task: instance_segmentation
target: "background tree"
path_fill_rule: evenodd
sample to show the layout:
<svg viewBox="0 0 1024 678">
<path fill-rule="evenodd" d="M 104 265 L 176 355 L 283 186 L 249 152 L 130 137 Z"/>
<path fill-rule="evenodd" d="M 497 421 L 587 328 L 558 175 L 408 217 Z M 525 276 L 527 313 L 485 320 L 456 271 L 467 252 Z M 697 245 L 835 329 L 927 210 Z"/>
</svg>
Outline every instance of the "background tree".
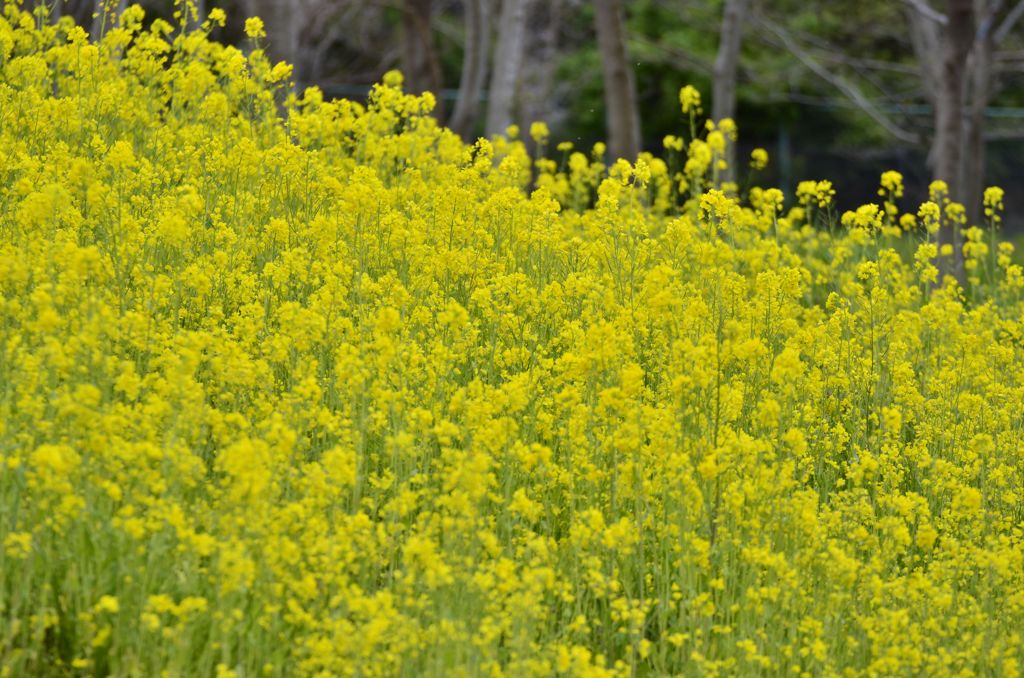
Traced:
<svg viewBox="0 0 1024 678">
<path fill-rule="evenodd" d="M 608 145 L 612 158 L 625 158 L 631 162 L 635 160 L 641 148 L 641 133 L 634 72 L 628 56 L 622 4 L 620 0 L 595 0 L 594 9 L 598 47 L 600 51 L 604 83 L 604 101 L 607 119 Z"/>
<path fill-rule="evenodd" d="M 106 31 L 117 24 L 121 15 L 127 7 L 127 0 L 95 0 L 92 25 L 90 35 L 93 39 L 98 40 L 102 38 Z"/>
<path fill-rule="evenodd" d="M 750 0 L 726 0 L 722 15 L 719 44 L 713 70 L 712 117 L 716 122 L 727 118 L 736 119 L 736 91 L 738 72 L 738 66 L 743 26 Z M 727 139 L 726 157 L 727 167 L 725 181 L 735 181 L 736 176 L 735 157 L 735 144 Z"/>
<path fill-rule="evenodd" d="M 934 178 L 947 182 L 951 198 L 965 204 L 970 220 L 975 223 L 981 220 L 986 160 L 985 128 L 987 108 L 995 90 L 993 60 L 996 46 L 1003 41 L 1024 13 L 1024 1 L 1007 10 L 1004 0 L 948 0 L 944 14 L 923 0 L 906 0 L 907 14 L 917 60 L 933 108 L 934 130 L 929 158 Z M 955 255 L 946 272 L 962 276 L 962 254 L 956 228 L 946 221 L 938 234 L 939 245 L 952 244 Z"/>
<path fill-rule="evenodd" d="M 941 75 L 934 105 L 935 130 L 932 156 L 935 176 L 948 182 L 955 198 L 963 200 L 961 185 L 962 179 L 958 157 L 963 147 L 963 137 L 966 62 L 971 50 L 974 32 L 974 13 L 973 0 L 948 0 L 948 13 L 942 33 L 943 41 L 941 52 L 942 64 Z M 939 244 L 957 245 L 957 228 L 946 219 L 938 234 Z M 961 275 L 962 257 L 957 246 L 952 269 L 945 271 Z"/>
<path fill-rule="evenodd" d="M 242 0 L 248 16 L 258 16 L 263 19 L 266 33 L 266 49 L 269 56 L 273 61 L 286 61 L 295 65 L 299 56 L 300 31 L 303 15 L 301 4 L 295 0 Z M 301 77 L 301 68 L 299 73 L 295 73 L 295 77 Z"/>
<path fill-rule="evenodd" d="M 524 127 L 535 121 L 543 121 L 556 129 L 565 129 L 566 121 L 564 101 L 571 93 L 571 84 L 565 80 L 559 68 L 560 61 L 563 57 L 564 23 L 567 14 L 577 11 L 565 0 L 546 0 L 542 2 L 530 2 L 529 7 L 523 59 L 520 68 L 519 86 L 514 116 L 520 126 Z"/>
<path fill-rule="evenodd" d="M 465 46 L 463 55 L 458 98 L 449 125 L 455 131 L 467 139 L 474 133 L 479 116 L 481 99 L 487 78 L 490 55 L 491 35 L 491 20 L 492 0 L 466 0 L 464 4 L 465 36 Z"/>
<path fill-rule="evenodd" d="M 486 132 L 487 136 L 503 133 L 514 121 L 514 105 L 518 87 L 525 40 L 525 32 L 529 0 L 502 0 L 501 12 L 489 94 L 486 122 Z"/>
<path fill-rule="evenodd" d="M 444 100 L 441 94 L 443 81 L 440 63 L 434 44 L 434 33 L 432 25 L 433 0 L 404 0 L 402 8 L 402 66 L 407 90 L 416 93 L 427 91 L 433 92 L 437 97 L 436 116 L 444 119 Z"/>
</svg>

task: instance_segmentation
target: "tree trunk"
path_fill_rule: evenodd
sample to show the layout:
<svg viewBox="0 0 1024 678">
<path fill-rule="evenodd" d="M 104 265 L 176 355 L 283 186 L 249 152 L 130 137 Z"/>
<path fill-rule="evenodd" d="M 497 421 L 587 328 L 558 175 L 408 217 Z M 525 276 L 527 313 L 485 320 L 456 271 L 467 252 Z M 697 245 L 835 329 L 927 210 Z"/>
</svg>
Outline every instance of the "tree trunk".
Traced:
<svg viewBox="0 0 1024 678">
<path fill-rule="evenodd" d="M 295 66 L 292 77 L 301 82 L 304 74 L 298 72 L 297 57 L 299 42 L 299 29 L 301 22 L 300 8 L 294 0 L 243 0 L 242 5 L 247 16 L 258 16 L 263 20 L 266 33 L 266 52 L 271 61 L 284 61 Z"/>
<path fill-rule="evenodd" d="M 634 162 L 641 148 L 641 134 L 634 73 L 629 61 L 626 43 L 623 11 L 621 0 L 595 0 L 594 6 L 596 28 L 604 81 L 606 116 L 609 140 L 609 148 L 612 158 L 623 158 Z"/>
<path fill-rule="evenodd" d="M 523 53 L 527 7 L 527 0 L 503 0 L 499 25 L 499 30 L 490 85 L 489 100 L 485 128 L 487 137 L 503 133 L 513 123 L 513 106 L 519 79 L 519 74 Z"/>
<path fill-rule="evenodd" d="M 523 122 L 543 121 L 550 126 L 557 126 L 564 114 L 559 105 L 556 93 L 560 83 L 557 72 L 559 61 L 559 40 L 563 19 L 565 0 L 548 0 L 544 2 L 531 3 L 528 14 L 524 56 L 520 69 L 519 95 L 516 100 L 516 115 Z"/>
<path fill-rule="evenodd" d="M 469 142 L 475 131 L 480 109 L 480 100 L 487 77 L 491 31 L 491 0 L 465 0 L 465 46 L 458 99 L 448 126 Z"/>
<path fill-rule="evenodd" d="M 985 185 L 986 149 L 984 138 L 985 116 L 986 109 L 993 96 L 993 54 L 997 44 L 1019 19 L 1024 12 L 1024 2 L 1019 2 L 1005 17 L 1002 25 L 996 26 L 998 16 L 1005 3 L 1001 0 L 975 0 L 975 14 L 979 22 L 968 64 L 968 92 L 966 99 L 968 108 L 964 123 L 961 159 L 959 192 L 966 208 L 969 222 L 973 224 L 981 224 L 983 220 L 983 194 Z"/>
<path fill-rule="evenodd" d="M 57 23 L 62 15 L 63 5 L 65 0 L 26 0 L 23 5 L 23 9 L 30 12 L 35 16 L 39 7 L 45 7 L 47 16 L 48 23 Z"/>
<path fill-rule="evenodd" d="M 444 116 L 444 103 L 442 97 L 442 76 L 439 58 L 435 49 L 431 22 L 432 0 L 404 0 L 402 16 L 403 47 L 402 56 L 402 65 L 407 91 L 417 94 L 427 91 L 433 92 L 438 102 L 433 114 L 441 120 Z"/>
<path fill-rule="evenodd" d="M 957 192 L 966 207 L 969 221 L 975 224 L 981 223 L 986 164 L 984 134 L 985 112 L 991 97 L 992 83 L 992 60 L 993 46 L 990 30 L 978 34 L 970 59 L 968 109 L 964 122 L 964 127 L 958 172 L 959 182 Z"/>
<path fill-rule="evenodd" d="M 323 80 L 324 67 L 330 50 L 350 27 L 335 17 L 334 23 L 327 29 L 322 37 L 316 44 L 308 46 L 309 53 L 308 60 L 308 82 L 317 83 Z"/>
<path fill-rule="evenodd" d="M 924 84 L 923 90 L 930 103 L 934 106 L 942 77 L 942 62 L 935 57 L 939 53 L 942 40 L 941 27 L 934 21 L 922 15 L 916 10 L 908 5 L 906 12 L 908 23 L 908 32 L 921 76 Z"/>
<path fill-rule="evenodd" d="M 74 19 L 75 24 L 83 28 L 90 28 L 92 20 L 92 14 L 96 8 L 96 3 L 92 0 L 68 0 L 63 3 L 63 14 L 70 16 Z"/>
<path fill-rule="evenodd" d="M 974 13 L 972 0 L 948 0 L 947 22 L 943 36 L 941 77 L 934 107 L 935 127 L 932 154 L 934 161 L 933 178 L 947 182 L 953 200 L 963 200 L 964 196 L 953 193 L 962 187 L 960 155 L 963 148 L 965 79 L 966 63 L 974 38 Z M 952 259 L 940 256 L 940 272 L 962 278 L 962 254 L 959 241 L 959 228 L 945 219 L 938 235 L 939 246 L 952 245 L 955 251 Z"/>
<path fill-rule="evenodd" d="M 743 22 L 749 0 L 726 0 L 723 12 L 718 50 L 713 70 L 712 119 L 717 122 L 727 118 L 734 119 L 736 114 L 736 95 L 738 62 L 741 43 Z M 726 139 L 726 157 L 727 167 L 724 177 L 724 181 L 735 181 L 737 174 L 735 164 L 736 151 L 734 141 Z"/>
<path fill-rule="evenodd" d="M 114 3 L 109 0 L 95 0 L 94 7 L 94 15 L 90 36 L 93 41 L 99 41 L 108 30 L 117 25 L 120 17 L 126 8 L 127 0 L 118 0 Z"/>
<path fill-rule="evenodd" d="M 261 17 L 264 21 L 267 38 L 267 50 L 273 61 L 284 61 L 291 64 L 295 64 L 298 50 L 298 32 L 295 27 L 300 21 L 299 8 L 294 6 L 294 2 L 279 0 L 262 0 L 260 3 L 262 11 Z M 295 79 L 301 79 L 304 75 L 300 73 L 294 73 Z"/>
</svg>

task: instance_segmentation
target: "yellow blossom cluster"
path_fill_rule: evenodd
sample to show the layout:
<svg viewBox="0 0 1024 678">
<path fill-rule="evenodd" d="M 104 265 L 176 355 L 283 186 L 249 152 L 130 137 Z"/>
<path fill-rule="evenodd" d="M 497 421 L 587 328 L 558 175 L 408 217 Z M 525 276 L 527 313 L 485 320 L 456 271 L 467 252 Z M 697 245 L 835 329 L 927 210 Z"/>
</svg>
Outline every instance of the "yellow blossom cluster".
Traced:
<svg viewBox="0 0 1024 678">
<path fill-rule="evenodd" d="M 531 157 L 522 142 L 505 136 L 466 144 L 431 118 L 433 97 L 403 94 L 400 74 L 390 73 L 363 104 L 291 91 L 288 65 L 272 65 L 260 47 L 263 23 L 247 21 L 250 52 L 208 40 L 209 23 L 190 33 L 131 6 L 98 43 L 66 17 L 49 26 L 7 0 L 0 28 L 0 675 L 255 676 L 1019 675 L 1024 663 L 1024 276 L 1011 248 L 984 229 L 966 230 L 967 281 L 939 280 L 930 230 L 964 219 L 939 186 L 922 210 L 899 214 L 899 175 L 882 177 L 884 201 L 835 218 L 831 183 L 809 182 L 790 207 L 779 189 L 725 190 L 715 182 L 728 125 L 665 141 L 668 157 L 608 162 L 603 144 L 584 151 L 559 143 L 561 162 Z M 679 99 L 691 121 L 701 102 L 691 87 Z M 988 225 L 996 224 L 1002 193 L 988 191 Z M 529 134 L 543 145 L 550 132 L 537 124 Z"/>
</svg>

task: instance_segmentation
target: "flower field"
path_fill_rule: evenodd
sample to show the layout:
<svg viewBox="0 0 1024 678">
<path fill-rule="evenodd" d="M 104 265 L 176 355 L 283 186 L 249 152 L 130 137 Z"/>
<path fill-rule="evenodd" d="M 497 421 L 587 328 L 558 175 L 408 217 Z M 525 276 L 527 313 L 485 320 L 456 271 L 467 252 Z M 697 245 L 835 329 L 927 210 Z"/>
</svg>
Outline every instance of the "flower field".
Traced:
<svg viewBox="0 0 1024 678">
<path fill-rule="evenodd" d="M 403 93 L 397 72 L 374 88 L 366 105 L 289 90 L 289 66 L 270 63 L 258 47 L 263 27 L 250 19 L 250 52 L 207 40 L 220 11 L 196 32 L 144 18 L 136 6 L 97 44 L 67 18 L 50 27 L 6 2 L 0 34 L 0 676 L 862 676 L 1019 676 L 1024 663 L 1024 276 L 1011 246 L 997 242 L 1002 191 L 986 191 L 986 223 L 970 228 L 939 182 L 925 205 L 903 205 L 901 176 L 883 173 L 878 203 L 842 214 L 829 181 L 805 181 L 795 194 L 717 181 L 733 124 L 704 125 L 696 89 L 681 92 L 680 136 L 665 139 L 663 156 L 611 162 L 602 150 L 549 143 L 545 126 L 468 146 L 429 115 L 434 100 Z M 953 224 L 964 230 L 962 283 L 937 271 L 954 253 L 937 250 L 929 234 Z M 769 160 L 758 150 L 750 174 Z"/>
</svg>

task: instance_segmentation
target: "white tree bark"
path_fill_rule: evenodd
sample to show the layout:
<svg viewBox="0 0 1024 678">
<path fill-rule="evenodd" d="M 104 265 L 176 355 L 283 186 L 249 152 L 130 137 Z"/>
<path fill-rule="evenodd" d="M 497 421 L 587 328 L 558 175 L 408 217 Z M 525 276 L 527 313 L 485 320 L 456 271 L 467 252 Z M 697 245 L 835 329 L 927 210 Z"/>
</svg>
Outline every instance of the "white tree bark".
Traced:
<svg viewBox="0 0 1024 678">
<path fill-rule="evenodd" d="M 499 30 L 491 79 L 485 129 L 488 137 L 503 133 L 513 122 L 513 110 L 523 55 L 528 0 L 503 0 L 499 24 Z"/>
</svg>

